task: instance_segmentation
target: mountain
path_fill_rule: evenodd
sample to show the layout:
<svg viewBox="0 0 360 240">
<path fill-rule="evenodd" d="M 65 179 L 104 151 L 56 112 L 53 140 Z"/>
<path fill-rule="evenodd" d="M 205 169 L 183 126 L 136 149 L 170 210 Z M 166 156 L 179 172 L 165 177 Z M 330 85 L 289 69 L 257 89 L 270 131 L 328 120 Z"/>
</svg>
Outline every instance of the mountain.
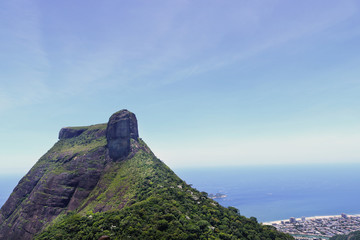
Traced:
<svg viewBox="0 0 360 240">
<path fill-rule="evenodd" d="M 291 236 L 278 232 L 272 227 L 259 224 L 254 217 L 250 219 L 240 215 L 238 210 L 232 207 L 226 208 L 209 198 L 205 192 L 200 192 L 187 184 L 153 154 L 150 149 L 139 136 L 136 115 L 126 110 L 121 110 L 111 116 L 108 123 L 82 127 L 68 127 L 60 130 L 58 142 L 42 157 L 20 181 L 0 211 L 0 239 L 126 239 L 245 239 L 268 240 L 293 239 Z"/>
<path fill-rule="evenodd" d="M 352 232 L 347 235 L 338 235 L 330 238 L 330 240 L 360 240 L 360 231 L 354 231 L 356 232 Z"/>
</svg>

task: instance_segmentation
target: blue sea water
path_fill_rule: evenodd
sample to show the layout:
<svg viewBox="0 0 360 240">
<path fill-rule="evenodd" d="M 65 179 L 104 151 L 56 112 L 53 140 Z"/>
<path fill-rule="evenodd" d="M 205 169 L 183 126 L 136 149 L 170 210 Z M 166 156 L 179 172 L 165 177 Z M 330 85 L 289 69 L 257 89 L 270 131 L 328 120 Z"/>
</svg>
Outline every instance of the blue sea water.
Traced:
<svg viewBox="0 0 360 240">
<path fill-rule="evenodd" d="M 233 206 L 239 209 L 241 214 L 247 217 L 254 216 L 261 222 L 292 218 L 293 217 L 328 215 L 337 215 L 342 213 L 353 214 L 360 214 L 360 206 L 359 202 L 360 196 L 360 164 L 354 164 L 352 165 L 334 165 L 322 166 L 318 165 L 296 166 L 263 166 L 249 167 L 215 168 L 179 169 L 175 169 L 176 173 L 189 184 L 201 191 L 212 193 L 224 193 L 228 197 L 221 199 L 215 199 L 223 206 Z"/>
<path fill-rule="evenodd" d="M 360 164 L 355 164 L 351 165 L 334 165 L 322 166 L 318 165 L 298 166 L 264 166 L 248 167 L 175 169 L 176 174 L 194 187 L 201 191 L 212 193 L 224 193 L 228 197 L 216 200 L 224 206 L 233 206 L 239 209 L 241 214 L 248 217 L 254 216 L 261 222 L 284 219 L 295 217 L 323 215 L 337 215 L 342 213 L 353 214 L 360 214 Z M 2 206 L 20 179 L 19 175 L 12 176 L 0 176 L 0 206 Z"/>
<path fill-rule="evenodd" d="M 20 180 L 22 176 L 23 175 L 0 175 L 0 207 L 3 205 L 10 195 L 13 190 Z"/>
</svg>

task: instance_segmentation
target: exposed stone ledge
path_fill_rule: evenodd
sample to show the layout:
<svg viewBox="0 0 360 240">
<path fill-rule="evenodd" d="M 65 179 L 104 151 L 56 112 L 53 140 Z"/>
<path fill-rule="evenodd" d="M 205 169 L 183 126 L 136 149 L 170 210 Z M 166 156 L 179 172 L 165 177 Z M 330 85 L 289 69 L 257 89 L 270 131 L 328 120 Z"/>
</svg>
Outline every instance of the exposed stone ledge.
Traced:
<svg viewBox="0 0 360 240">
<path fill-rule="evenodd" d="M 81 134 L 87 129 L 85 128 L 81 129 L 80 127 L 80 129 L 70 128 L 62 128 L 59 133 L 59 139 L 67 139 L 79 136 Z"/>
</svg>

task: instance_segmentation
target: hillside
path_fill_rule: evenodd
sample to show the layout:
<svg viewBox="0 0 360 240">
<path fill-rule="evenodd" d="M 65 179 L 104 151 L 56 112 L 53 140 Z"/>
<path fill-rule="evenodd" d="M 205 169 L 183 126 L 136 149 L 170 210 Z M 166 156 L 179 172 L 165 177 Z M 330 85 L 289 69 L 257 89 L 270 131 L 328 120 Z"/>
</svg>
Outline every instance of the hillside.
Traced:
<svg viewBox="0 0 360 240">
<path fill-rule="evenodd" d="M 350 233 L 347 235 L 338 235 L 331 238 L 329 239 L 332 240 L 360 240 L 360 231 L 356 231 L 351 233 Z"/>
<path fill-rule="evenodd" d="M 108 123 L 86 127 L 66 128 L 61 129 L 58 142 L 45 154 L 21 180 L 7 201 L 0 210 L 0 239 L 97 239 L 106 235 L 113 239 L 256 239 L 293 239 L 289 236 L 278 232 L 274 228 L 258 224 L 255 218 L 245 218 L 234 208 L 225 208 L 207 197 L 206 193 L 192 188 L 179 178 L 161 161 L 154 155 L 138 134 L 136 116 L 125 109 L 112 115 Z"/>
</svg>

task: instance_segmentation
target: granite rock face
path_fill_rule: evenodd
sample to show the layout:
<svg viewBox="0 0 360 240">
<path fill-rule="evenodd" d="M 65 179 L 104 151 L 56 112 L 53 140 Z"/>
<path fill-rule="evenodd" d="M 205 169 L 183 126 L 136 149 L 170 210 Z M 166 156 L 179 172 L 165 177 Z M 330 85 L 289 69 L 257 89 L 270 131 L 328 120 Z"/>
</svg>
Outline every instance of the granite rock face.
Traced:
<svg viewBox="0 0 360 240">
<path fill-rule="evenodd" d="M 106 206 L 107 200 L 94 204 L 95 200 L 108 188 L 103 182 L 99 190 L 94 191 L 103 175 L 108 174 L 114 169 L 113 164 L 117 164 L 116 160 L 131 158 L 129 154 L 137 152 L 140 147 L 138 141 L 138 130 L 136 116 L 127 110 L 121 110 L 110 117 L 108 124 L 101 124 L 84 127 L 73 127 L 62 128 L 59 133 L 59 140 L 33 167 L 20 181 L 9 198 L 0 210 L 0 239 L 33 239 L 36 234 L 44 228 L 45 224 L 51 222 L 60 214 L 65 214 L 69 211 L 80 211 L 90 205 L 95 212 L 108 210 L 112 208 L 120 208 L 125 205 L 126 201 L 115 206 Z M 117 198 L 126 191 L 122 190 L 117 192 Z M 105 198 L 114 197 L 106 194 Z M 122 189 L 127 189 L 123 186 L 117 186 Z M 134 143 L 129 139 L 135 139 Z"/>
<path fill-rule="evenodd" d="M 130 139 L 138 140 L 138 129 L 136 116 L 132 113 L 127 110 L 122 110 L 113 114 L 110 118 L 108 123 L 106 132 L 107 144 L 110 158 L 114 160 L 118 160 L 124 158 L 130 153 L 131 149 L 131 143 Z"/>
<path fill-rule="evenodd" d="M 40 159 L 35 165 L 20 181 L 9 198 L 0 210 L 0 239 L 33 239 L 34 235 L 42 229 L 47 222 L 51 222 L 57 216 L 61 213 L 77 209 L 83 201 L 87 198 L 98 182 L 107 162 L 111 161 L 106 155 L 105 127 L 94 127 L 86 131 L 80 136 L 67 137 L 55 144 L 53 148 Z M 82 150 L 78 152 L 70 149 L 72 145 L 79 147 L 83 147 L 84 151 Z M 102 144 L 92 145 L 95 142 L 103 139 Z M 86 151 L 87 148 L 92 151 Z"/>
<path fill-rule="evenodd" d="M 66 139 L 76 137 L 83 133 L 86 129 L 86 128 L 77 129 L 73 128 L 62 128 L 59 133 L 59 139 Z"/>
</svg>

